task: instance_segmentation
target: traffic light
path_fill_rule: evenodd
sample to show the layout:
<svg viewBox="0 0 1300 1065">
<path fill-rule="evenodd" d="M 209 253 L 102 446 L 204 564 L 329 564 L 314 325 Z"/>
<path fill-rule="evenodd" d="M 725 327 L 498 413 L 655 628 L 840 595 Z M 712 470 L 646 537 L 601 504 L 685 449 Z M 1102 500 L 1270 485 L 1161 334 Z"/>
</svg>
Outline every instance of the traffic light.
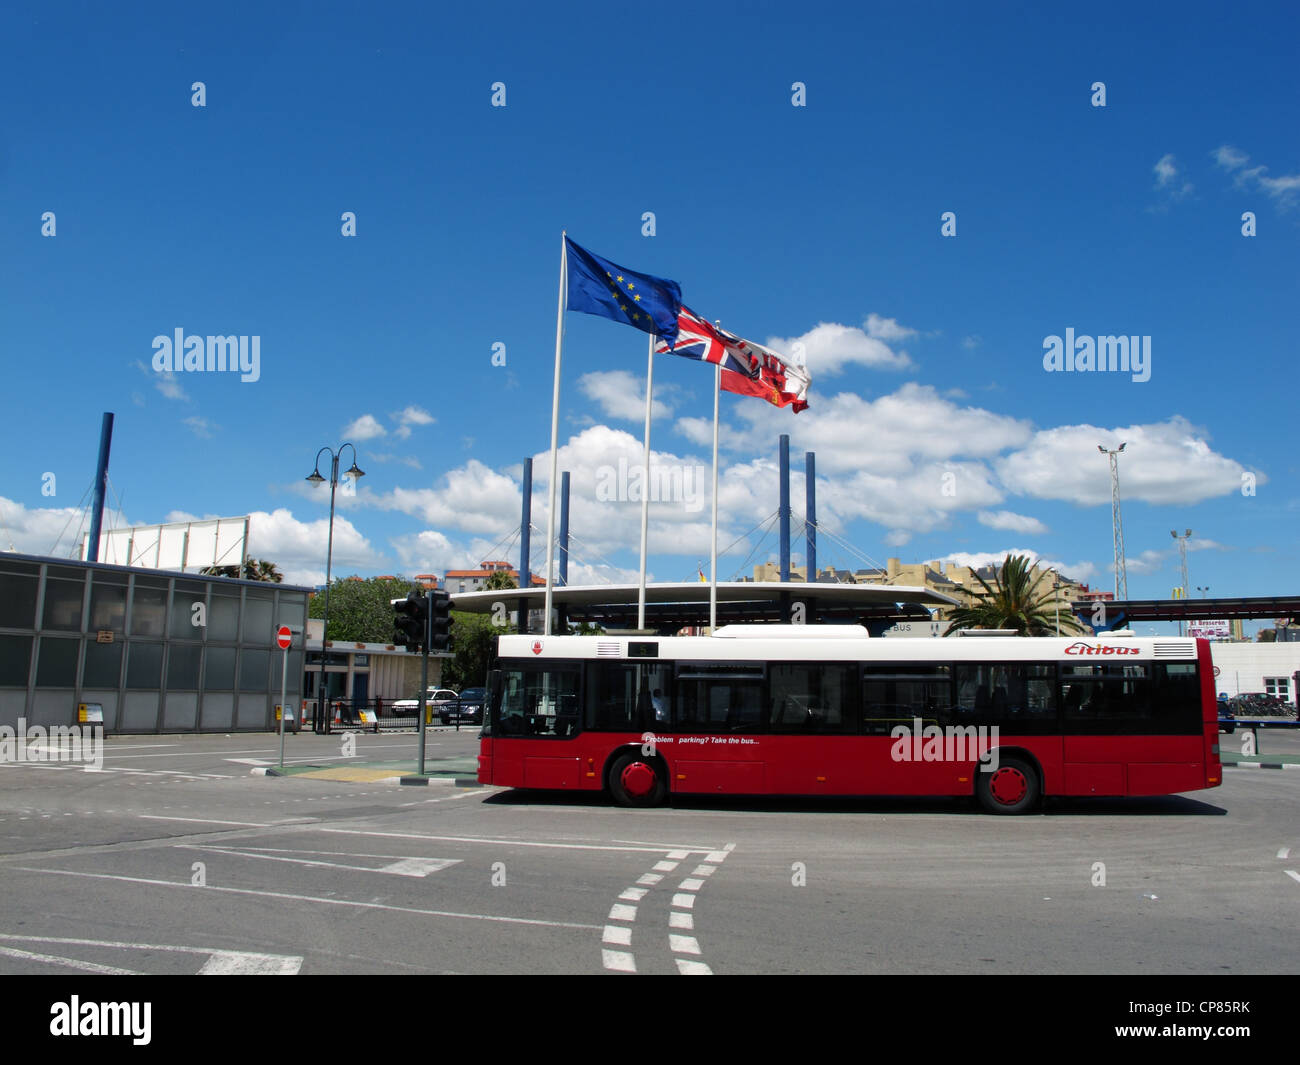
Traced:
<svg viewBox="0 0 1300 1065">
<path fill-rule="evenodd" d="M 413 590 L 403 599 L 391 600 L 395 613 L 395 626 L 394 643 L 399 646 L 404 646 L 410 651 L 420 651 L 426 648 L 427 641 L 429 610 L 429 600 L 420 592 Z"/>
<path fill-rule="evenodd" d="M 449 652 L 451 648 L 451 629 L 453 622 L 450 616 L 450 594 L 443 590 L 435 590 L 430 593 L 430 614 L 431 640 L 430 649 L 434 652 Z"/>
</svg>

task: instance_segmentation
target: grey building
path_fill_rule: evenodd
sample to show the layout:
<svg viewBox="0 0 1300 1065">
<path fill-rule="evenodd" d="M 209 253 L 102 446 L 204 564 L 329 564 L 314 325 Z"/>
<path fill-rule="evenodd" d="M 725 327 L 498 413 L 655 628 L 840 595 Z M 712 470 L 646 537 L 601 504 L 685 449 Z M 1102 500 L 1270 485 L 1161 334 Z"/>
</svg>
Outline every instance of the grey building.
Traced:
<svg viewBox="0 0 1300 1065">
<path fill-rule="evenodd" d="M 30 725 L 76 724 L 79 703 L 102 705 L 105 732 L 264 731 L 275 727 L 274 708 L 280 697 L 283 654 L 275 643 L 278 626 L 287 625 L 297 634 L 288 655 L 287 700 L 291 707 L 302 702 L 303 646 L 309 588 L 194 575 L 0 552 L 0 725 L 15 725 L 21 716 Z"/>
</svg>

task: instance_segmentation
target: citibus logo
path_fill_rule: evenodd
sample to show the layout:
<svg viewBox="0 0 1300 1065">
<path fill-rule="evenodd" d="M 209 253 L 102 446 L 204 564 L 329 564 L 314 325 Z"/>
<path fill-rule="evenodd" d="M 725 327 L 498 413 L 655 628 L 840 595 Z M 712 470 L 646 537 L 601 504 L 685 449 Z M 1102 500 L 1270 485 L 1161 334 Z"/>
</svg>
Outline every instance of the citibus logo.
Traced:
<svg viewBox="0 0 1300 1065">
<path fill-rule="evenodd" d="M 944 727 L 934 724 L 923 726 L 922 719 L 914 718 L 912 726 L 898 725 L 891 729 L 890 737 L 895 741 L 891 747 L 891 759 L 896 762 L 981 762 L 981 772 L 994 772 L 998 767 L 999 726 L 950 726 Z"/>
<path fill-rule="evenodd" d="M 1140 648 L 1101 644 L 1090 645 L 1081 641 L 1077 641 L 1065 648 L 1065 654 L 1070 655 L 1136 655 L 1140 653 Z"/>
</svg>

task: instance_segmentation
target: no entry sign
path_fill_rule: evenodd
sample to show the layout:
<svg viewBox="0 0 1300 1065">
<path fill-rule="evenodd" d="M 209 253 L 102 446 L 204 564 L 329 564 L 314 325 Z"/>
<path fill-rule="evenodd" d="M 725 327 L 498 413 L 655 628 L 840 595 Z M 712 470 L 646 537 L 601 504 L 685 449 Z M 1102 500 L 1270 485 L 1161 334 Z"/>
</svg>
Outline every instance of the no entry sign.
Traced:
<svg viewBox="0 0 1300 1065">
<path fill-rule="evenodd" d="M 280 626 L 277 632 L 277 643 L 280 649 L 289 649 L 292 639 L 292 632 L 288 626 Z"/>
</svg>

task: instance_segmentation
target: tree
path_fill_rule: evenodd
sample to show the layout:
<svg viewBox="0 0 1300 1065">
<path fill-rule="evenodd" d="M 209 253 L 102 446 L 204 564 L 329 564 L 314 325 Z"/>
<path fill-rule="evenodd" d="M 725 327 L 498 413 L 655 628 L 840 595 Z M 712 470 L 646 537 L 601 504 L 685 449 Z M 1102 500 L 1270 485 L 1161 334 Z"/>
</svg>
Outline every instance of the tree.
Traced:
<svg viewBox="0 0 1300 1065">
<path fill-rule="evenodd" d="M 452 647 L 455 658 L 443 661 L 442 676 L 444 685 L 460 691 L 467 687 L 484 686 L 496 636 L 509 632 L 510 628 L 493 625 L 490 615 L 452 611 Z"/>
<path fill-rule="evenodd" d="M 240 565 L 218 566 L 208 566 L 200 570 L 201 575 L 214 576 L 278 583 L 282 583 L 283 577 L 275 564 L 269 561 L 249 558 L 244 560 L 242 574 Z"/>
<path fill-rule="evenodd" d="M 486 579 L 485 590 L 495 590 L 514 589 L 518 587 L 517 581 L 506 570 L 493 570 Z"/>
<path fill-rule="evenodd" d="M 1082 633 L 1083 628 L 1068 609 L 1060 615 L 1060 632 L 1056 624 L 1056 594 L 1050 583 L 1042 591 L 1039 586 L 1048 574 L 1031 567 L 1026 556 L 1008 556 L 1004 560 L 991 585 L 976 573 L 983 590 L 975 592 L 972 605 L 953 610 L 948 616 L 949 626 L 943 635 L 948 636 L 963 628 L 1015 630 L 1019 636 L 1038 636 Z"/>
<path fill-rule="evenodd" d="M 394 613 L 391 601 L 406 596 L 416 583 L 406 578 L 365 578 L 349 577 L 334 580 L 329 589 L 329 612 L 327 640 L 343 642 L 369 642 L 390 644 L 394 636 Z M 317 592 L 309 601 L 308 617 L 323 618 L 325 595 Z"/>
</svg>

